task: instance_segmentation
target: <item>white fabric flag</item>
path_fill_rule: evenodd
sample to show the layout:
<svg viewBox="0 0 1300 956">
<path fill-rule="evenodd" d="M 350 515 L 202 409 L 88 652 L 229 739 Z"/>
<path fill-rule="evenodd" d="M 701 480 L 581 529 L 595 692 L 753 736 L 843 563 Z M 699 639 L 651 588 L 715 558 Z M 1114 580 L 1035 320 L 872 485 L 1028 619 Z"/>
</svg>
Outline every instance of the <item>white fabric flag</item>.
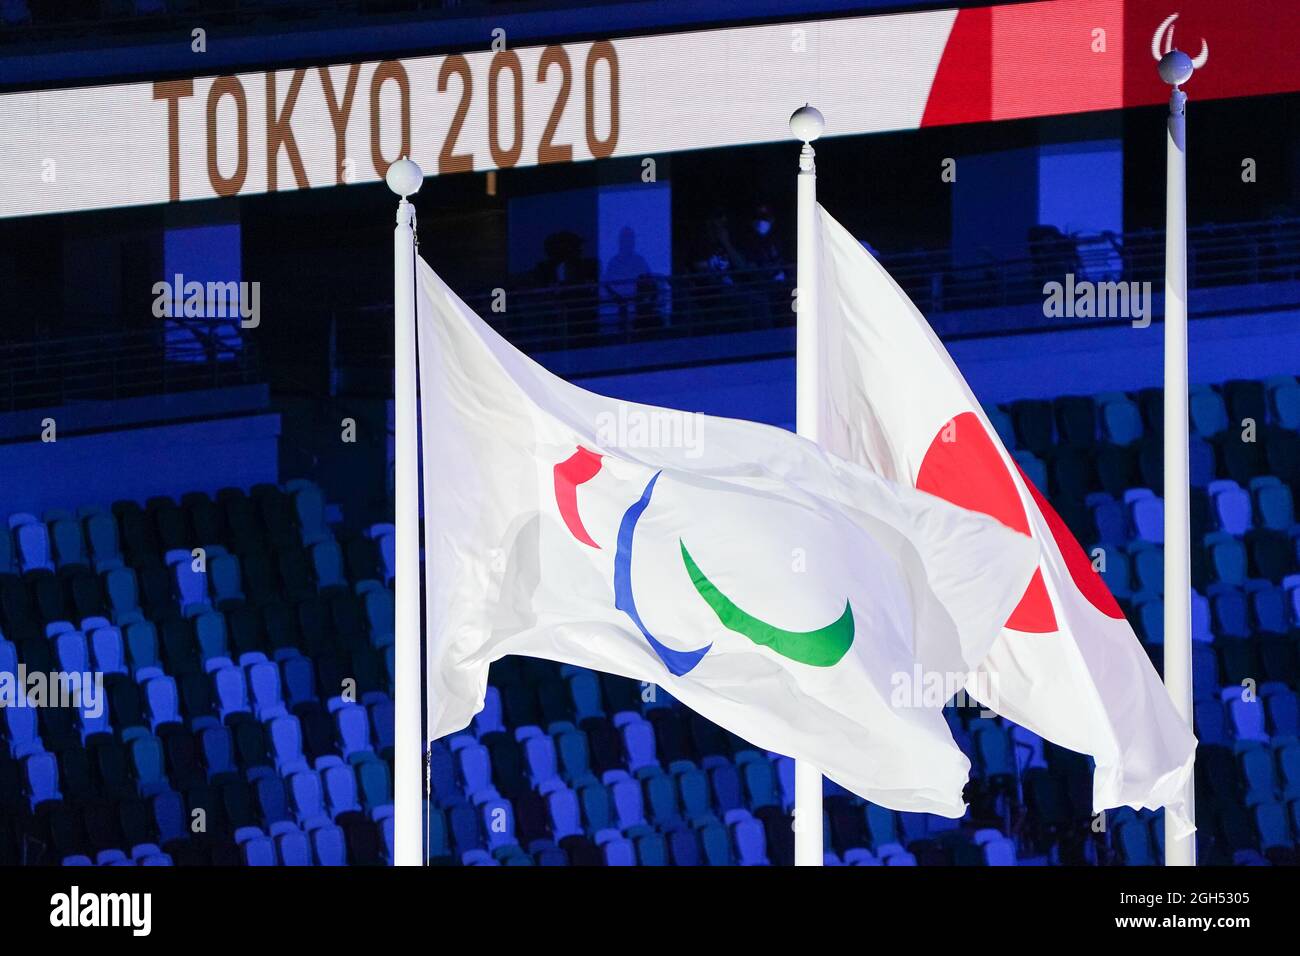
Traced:
<svg viewBox="0 0 1300 956">
<path fill-rule="evenodd" d="M 1010 457 L 958 369 L 920 312 L 879 263 L 820 206 L 822 417 L 819 434 L 824 447 L 885 477 L 993 516 L 1012 528 L 1029 534 L 1041 545 L 1041 565 L 976 676 L 970 692 L 992 709 L 1053 742 L 1095 758 L 1094 813 L 1110 807 L 1167 808 L 1184 833 L 1194 829 L 1179 796 L 1194 759 L 1195 739 L 1174 709 L 1167 692 L 1106 585 L 1061 519 Z"/>
<path fill-rule="evenodd" d="M 1033 572 L 1037 552 L 1029 538 L 933 497 L 890 484 L 861 467 L 838 460 L 793 434 L 768 426 L 621 402 L 590 393 L 551 374 L 496 335 L 420 260 L 417 281 L 431 737 L 464 728 L 484 703 L 490 662 L 511 653 L 585 666 L 658 685 L 700 714 L 762 748 L 810 761 L 843 786 L 885 807 L 959 816 L 970 763 L 954 744 L 940 708 L 910 685 L 917 659 L 928 669 L 965 669 L 983 656 Z"/>
</svg>

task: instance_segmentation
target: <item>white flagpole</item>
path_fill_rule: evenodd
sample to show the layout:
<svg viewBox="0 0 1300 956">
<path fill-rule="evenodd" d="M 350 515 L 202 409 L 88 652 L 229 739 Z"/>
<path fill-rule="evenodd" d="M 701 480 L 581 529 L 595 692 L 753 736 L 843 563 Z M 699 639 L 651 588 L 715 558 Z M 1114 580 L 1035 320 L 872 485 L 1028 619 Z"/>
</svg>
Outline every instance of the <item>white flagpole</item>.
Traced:
<svg viewBox="0 0 1300 956">
<path fill-rule="evenodd" d="M 817 442 L 818 405 L 820 396 L 817 326 L 818 270 L 816 175 L 812 143 L 824 129 L 824 117 L 814 108 L 806 104 L 790 117 L 790 130 L 803 144 L 799 158 L 797 224 L 796 429 L 800 436 Z M 805 760 L 796 760 L 795 768 L 795 865 L 800 866 L 823 866 L 823 778 L 819 769 Z"/>
<path fill-rule="evenodd" d="M 385 177 L 391 190 L 400 196 L 394 236 L 395 484 L 396 573 L 395 582 L 395 699 L 394 864 L 401 866 L 425 865 L 423 826 L 423 771 L 425 743 L 422 739 L 423 694 L 420 641 L 419 488 L 415 289 L 415 210 L 406 197 L 418 191 L 424 174 L 413 161 L 404 158 L 391 165 Z"/>
<path fill-rule="evenodd" d="M 1172 86 L 1167 125 L 1166 260 L 1164 335 L 1164 680 L 1179 715 L 1192 727 L 1193 705 L 1190 591 L 1190 555 L 1187 285 L 1186 266 L 1186 190 L 1185 93 L 1178 87 L 1193 74 L 1194 66 L 1188 55 L 1173 49 L 1158 62 L 1160 77 Z M 1165 817 L 1165 865 L 1170 866 L 1195 866 L 1195 835 L 1176 838 L 1169 814 Z M 1194 781 L 1189 775 L 1184 796 L 1188 813 L 1194 820 Z"/>
</svg>

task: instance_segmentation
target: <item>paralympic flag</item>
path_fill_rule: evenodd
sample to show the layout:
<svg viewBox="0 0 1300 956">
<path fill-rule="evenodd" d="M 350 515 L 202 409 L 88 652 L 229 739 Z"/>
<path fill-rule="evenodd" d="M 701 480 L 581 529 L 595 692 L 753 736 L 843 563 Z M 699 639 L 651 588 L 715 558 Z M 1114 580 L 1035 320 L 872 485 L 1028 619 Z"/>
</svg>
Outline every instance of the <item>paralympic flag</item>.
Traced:
<svg viewBox="0 0 1300 956">
<path fill-rule="evenodd" d="M 416 290 L 422 448 L 430 737 L 464 728 L 484 704 L 490 662 L 511 653 L 600 669 L 662 688 L 689 707 L 761 748 L 811 761 L 842 786 L 886 807 L 960 817 L 969 763 L 953 742 L 938 701 L 903 686 L 922 671 L 967 671 L 982 658 L 1031 577 L 1037 557 L 1032 541 L 991 519 L 883 479 L 779 428 L 611 400 L 565 382 L 510 346 L 463 303 L 422 260 L 417 260 Z"/>
<path fill-rule="evenodd" d="M 879 263 L 823 209 L 818 207 L 822 317 L 819 362 L 823 390 L 818 434 L 825 447 L 886 477 L 991 516 L 1034 539 L 1042 551 L 1039 566 L 980 668 L 978 686 L 990 697 L 970 688 L 988 707 L 1057 744 L 1095 757 L 1094 812 L 1123 805 L 1152 809 L 1164 806 L 1184 835 L 1194 829 L 1179 795 L 1192 768 L 1196 743 L 1106 585 L 1060 517 L 1009 456 L 958 369 L 920 312 Z"/>
</svg>

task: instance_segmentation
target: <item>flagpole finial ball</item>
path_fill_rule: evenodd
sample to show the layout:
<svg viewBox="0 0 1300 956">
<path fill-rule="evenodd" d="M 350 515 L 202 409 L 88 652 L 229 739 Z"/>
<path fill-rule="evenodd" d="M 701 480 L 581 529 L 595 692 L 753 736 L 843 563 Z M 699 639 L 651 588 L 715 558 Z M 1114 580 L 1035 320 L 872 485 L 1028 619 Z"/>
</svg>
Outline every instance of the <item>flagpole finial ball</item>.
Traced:
<svg viewBox="0 0 1300 956">
<path fill-rule="evenodd" d="M 806 104 L 792 114 L 789 121 L 791 131 L 795 138 L 805 143 L 813 142 L 821 135 L 825 127 L 825 120 L 820 111 L 810 105 Z"/>
<path fill-rule="evenodd" d="M 1182 51 L 1174 49 L 1168 52 L 1159 60 L 1157 69 L 1162 80 L 1169 85 L 1178 86 L 1186 82 L 1193 74 L 1195 68 L 1192 59 Z"/>
<path fill-rule="evenodd" d="M 403 157 L 390 165 L 385 175 L 385 180 L 391 191 L 404 198 L 419 191 L 423 178 L 423 172 L 418 165 L 407 157 Z"/>
</svg>

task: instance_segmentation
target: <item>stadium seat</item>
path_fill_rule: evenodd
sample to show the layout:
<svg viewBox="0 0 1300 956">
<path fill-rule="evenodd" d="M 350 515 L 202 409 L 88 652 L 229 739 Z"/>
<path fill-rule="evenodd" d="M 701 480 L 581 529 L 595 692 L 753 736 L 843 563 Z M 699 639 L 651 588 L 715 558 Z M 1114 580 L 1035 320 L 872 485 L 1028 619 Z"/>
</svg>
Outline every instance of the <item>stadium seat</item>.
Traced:
<svg viewBox="0 0 1300 956">
<path fill-rule="evenodd" d="M 12 534 L 20 571 L 25 575 L 43 571 L 54 572 L 55 568 L 51 553 L 51 546 L 48 528 L 33 515 L 24 513 L 11 514 L 7 523 Z"/>
<path fill-rule="evenodd" d="M 342 829 L 333 825 L 321 825 L 309 831 L 313 852 L 317 865 L 324 866 L 343 866 L 347 864 L 347 850 L 345 838 Z"/>
<path fill-rule="evenodd" d="M 1252 526 L 1252 508 L 1250 495 L 1233 480 L 1217 480 L 1210 483 L 1208 489 L 1212 504 L 1218 530 L 1234 536 L 1244 535 Z"/>
<path fill-rule="evenodd" d="M 1229 426 L 1227 410 L 1222 397 L 1209 386 L 1194 385 L 1190 387 L 1189 402 L 1189 416 L 1193 433 L 1207 439 L 1213 438 L 1224 432 Z"/>
<path fill-rule="evenodd" d="M 1097 400 L 1102 436 L 1109 443 L 1122 446 L 1133 445 L 1143 437 L 1144 430 L 1140 412 L 1136 404 L 1122 393 L 1114 393 L 1105 397 L 1099 396 Z"/>
<path fill-rule="evenodd" d="M 1128 511 L 1129 525 L 1135 538 L 1154 543 L 1162 543 L 1164 535 L 1163 526 L 1163 501 L 1147 488 L 1133 488 L 1124 491 L 1124 505 Z"/>
</svg>

